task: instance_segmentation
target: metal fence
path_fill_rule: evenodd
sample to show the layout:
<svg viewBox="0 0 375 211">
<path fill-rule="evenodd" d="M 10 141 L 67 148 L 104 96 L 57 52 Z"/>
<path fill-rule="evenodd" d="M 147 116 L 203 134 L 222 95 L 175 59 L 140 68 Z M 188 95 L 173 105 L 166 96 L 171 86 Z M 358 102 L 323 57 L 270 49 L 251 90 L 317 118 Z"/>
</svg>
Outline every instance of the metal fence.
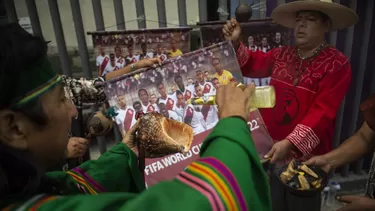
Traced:
<svg viewBox="0 0 375 211">
<path fill-rule="evenodd" d="M 334 141 L 334 147 L 336 147 L 344 140 L 355 132 L 362 123 L 362 119 L 359 110 L 359 106 L 362 101 L 371 94 L 375 92 L 375 39 L 369 39 L 375 36 L 375 27 L 371 27 L 375 23 L 373 12 L 375 8 L 373 0 L 334 0 L 334 2 L 342 4 L 351 8 L 359 14 L 360 20 L 357 25 L 344 30 L 333 32 L 327 36 L 330 44 L 334 45 L 349 58 L 352 66 L 353 74 L 351 87 L 338 113 L 336 127 L 336 133 Z M 48 0 L 49 10 L 52 19 L 54 32 L 59 53 L 60 62 L 62 66 L 63 73 L 67 75 L 72 75 L 71 64 L 65 42 L 63 29 L 57 0 Z M 72 11 L 72 15 L 78 43 L 78 47 L 84 76 L 90 78 L 92 77 L 92 69 L 90 66 L 88 50 L 86 42 L 85 31 L 83 25 L 80 4 L 80 0 L 70 0 Z M 29 14 L 34 34 L 38 35 L 42 35 L 42 31 L 36 6 L 35 0 L 25 0 Z M 345 177 L 351 172 L 355 174 L 362 174 L 364 169 L 368 168 L 370 158 L 358 160 L 353 165 L 347 165 L 338 171 Z M 97 32 L 105 30 L 102 11 L 101 0 L 92 0 L 93 13 Z M 122 0 L 113 0 L 117 29 L 122 30 L 126 29 Z M 13 0 L 3 0 L 3 5 L 0 5 L 5 8 L 7 20 L 11 22 L 18 22 L 15 6 Z M 167 27 L 167 21 L 165 0 L 156 0 L 157 7 L 159 27 Z M 187 24 L 186 0 L 177 0 L 179 25 L 186 26 Z M 199 12 L 199 20 L 203 22 L 208 20 L 207 13 L 207 0 L 198 0 Z M 278 4 L 286 2 L 283 0 L 266 0 L 266 13 L 269 17 L 271 12 Z M 145 17 L 145 7 L 144 0 L 135 0 L 137 17 Z M 228 9 L 228 0 L 219 0 L 218 4 L 220 8 Z M 146 18 L 142 18 L 138 19 L 138 28 L 146 28 Z M 226 15 L 220 15 L 219 18 L 226 21 L 230 12 Z M 232 5 L 236 2 L 240 3 L 249 2 L 241 0 L 233 0 Z M 259 11 L 253 14 L 259 18 Z M 99 142 L 105 144 L 104 139 Z M 105 150 L 104 146 L 101 151 Z"/>
</svg>

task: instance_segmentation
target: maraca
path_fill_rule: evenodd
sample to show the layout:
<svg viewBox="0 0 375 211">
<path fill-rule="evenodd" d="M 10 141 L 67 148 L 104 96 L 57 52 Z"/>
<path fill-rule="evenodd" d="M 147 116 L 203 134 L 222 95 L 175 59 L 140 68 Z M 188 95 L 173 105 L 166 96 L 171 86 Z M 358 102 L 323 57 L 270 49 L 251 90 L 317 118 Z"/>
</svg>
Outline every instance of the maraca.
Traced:
<svg viewBox="0 0 375 211">
<path fill-rule="evenodd" d="M 245 4 L 241 4 L 236 8 L 235 13 L 236 20 L 240 23 L 249 21 L 252 15 L 252 10 L 251 5 Z"/>
</svg>

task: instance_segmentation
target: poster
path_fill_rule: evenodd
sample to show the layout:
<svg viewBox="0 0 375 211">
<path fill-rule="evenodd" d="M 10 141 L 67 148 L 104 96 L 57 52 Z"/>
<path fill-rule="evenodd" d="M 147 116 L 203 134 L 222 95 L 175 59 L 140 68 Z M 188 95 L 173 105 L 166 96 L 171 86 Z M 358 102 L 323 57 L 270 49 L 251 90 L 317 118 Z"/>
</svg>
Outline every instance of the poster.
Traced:
<svg viewBox="0 0 375 211">
<path fill-rule="evenodd" d="M 105 88 L 105 92 L 110 105 L 116 108 L 118 114 L 114 119 L 120 130 L 123 135 L 136 123 L 136 113 L 142 111 L 146 113 L 155 111 L 162 113 L 165 117 L 184 122 L 192 127 L 194 132 L 194 140 L 190 152 L 185 155 L 179 153 L 161 158 L 155 159 L 146 159 L 146 167 L 145 172 L 147 185 L 150 186 L 160 181 L 165 180 L 172 179 L 190 163 L 199 157 L 199 153 L 200 147 L 204 139 L 219 120 L 217 106 L 194 106 L 187 103 L 189 98 L 196 97 L 201 97 L 205 95 L 215 95 L 217 87 L 221 85 L 225 85 L 232 81 L 244 82 L 243 80 L 233 48 L 229 42 L 223 42 L 164 61 L 162 66 L 145 70 L 140 70 L 135 72 L 107 82 Z M 257 148 L 260 155 L 264 155 L 272 146 L 272 141 L 268 134 L 260 115 L 258 111 L 252 113 L 251 117 L 248 124 L 251 129 L 257 131 L 252 135 L 258 138 L 261 147 Z"/>
<path fill-rule="evenodd" d="M 245 23 L 241 23 L 242 35 L 241 40 L 250 50 L 255 51 L 260 51 L 267 52 L 274 48 L 280 47 L 284 45 L 290 45 L 290 40 L 291 34 L 290 30 L 277 24 L 273 23 L 271 19 L 267 19 L 263 20 L 253 20 Z M 224 41 L 225 39 L 223 35 L 222 30 L 224 22 L 220 23 L 216 22 L 212 24 L 209 21 L 204 23 L 197 23 L 200 25 L 201 37 L 203 47 L 209 46 L 215 43 Z M 258 86 L 268 85 L 270 78 L 245 78 L 244 80 L 246 84 L 254 83 Z"/>
<path fill-rule="evenodd" d="M 158 57 L 163 61 L 169 58 L 179 56 L 190 51 L 190 32 L 191 28 L 185 27 L 179 28 L 151 29 L 117 31 L 89 32 L 87 33 L 92 36 L 93 44 L 95 51 L 95 58 L 98 75 L 104 75 L 109 72 L 117 70 L 145 58 L 151 58 Z"/>
</svg>

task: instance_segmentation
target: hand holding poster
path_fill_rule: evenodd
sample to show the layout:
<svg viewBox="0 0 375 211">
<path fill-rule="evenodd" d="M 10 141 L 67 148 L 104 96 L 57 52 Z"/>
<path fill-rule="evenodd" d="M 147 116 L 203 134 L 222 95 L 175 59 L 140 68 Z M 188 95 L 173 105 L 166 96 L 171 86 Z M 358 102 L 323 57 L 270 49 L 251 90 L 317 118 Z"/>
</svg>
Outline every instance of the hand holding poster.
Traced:
<svg viewBox="0 0 375 211">
<path fill-rule="evenodd" d="M 226 85 L 232 81 L 243 82 L 243 80 L 233 48 L 229 42 L 224 42 L 164 61 L 160 67 L 145 70 L 141 70 L 108 82 L 105 89 L 110 105 L 118 108 L 115 121 L 124 135 L 136 121 L 136 113 L 141 111 L 145 113 L 156 111 L 168 118 L 183 122 L 191 126 L 194 132 L 194 137 L 193 144 L 189 152 L 184 155 L 180 154 L 176 154 L 155 159 L 146 159 L 146 181 L 149 186 L 163 180 L 172 179 L 190 163 L 199 157 L 199 150 L 202 143 L 212 128 L 216 125 L 219 120 L 218 115 L 218 108 L 214 105 L 192 105 L 187 103 L 190 98 L 216 94 L 216 89 L 221 85 Z M 264 155 L 272 145 L 272 141 L 269 136 L 260 115 L 258 111 L 253 111 L 250 117 L 249 126 L 253 131 L 253 137 L 259 140 L 259 144 L 257 144 L 257 149 L 260 155 Z"/>
</svg>

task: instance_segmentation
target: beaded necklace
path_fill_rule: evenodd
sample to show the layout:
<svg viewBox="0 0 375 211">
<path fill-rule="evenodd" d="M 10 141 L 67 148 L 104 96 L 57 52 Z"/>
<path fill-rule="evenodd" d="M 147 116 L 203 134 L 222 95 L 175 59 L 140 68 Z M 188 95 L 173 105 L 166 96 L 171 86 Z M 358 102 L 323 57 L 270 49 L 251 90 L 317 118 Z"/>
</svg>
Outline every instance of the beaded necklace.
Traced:
<svg viewBox="0 0 375 211">
<path fill-rule="evenodd" d="M 326 47 L 326 43 L 324 42 L 319 45 L 319 46 L 314 52 L 312 56 L 305 57 L 301 56 L 301 52 L 300 49 L 296 49 L 297 54 L 296 59 L 296 71 L 297 75 L 293 82 L 293 85 L 296 86 L 299 82 L 301 76 L 306 70 L 308 66 L 310 66 L 314 58 L 319 55 L 322 50 Z M 305 67 L 301 69 L 301 67 L 304 61 L 306 60 L 309 59 L 308 63 Z M 298 65 L 298 63 L 299 59 L 300 61 Z"/>
</svg>

